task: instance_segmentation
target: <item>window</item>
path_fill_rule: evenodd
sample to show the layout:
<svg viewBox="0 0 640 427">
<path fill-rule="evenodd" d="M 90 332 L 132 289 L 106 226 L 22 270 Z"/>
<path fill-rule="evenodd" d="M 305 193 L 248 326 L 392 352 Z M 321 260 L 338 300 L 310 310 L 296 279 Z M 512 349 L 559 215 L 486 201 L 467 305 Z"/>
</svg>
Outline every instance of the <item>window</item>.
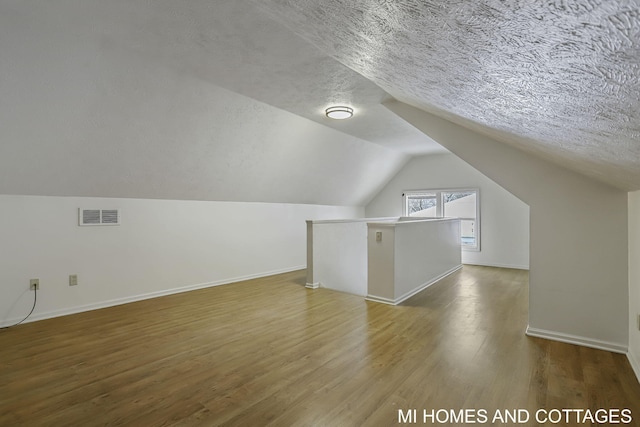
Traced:
<svg viewBox="0 0 640 427">
<path fill-rule="evenodd" d="M 475 250 L 480 250 L 479 193 L 478 189 L 452 189 L 441 190 L 408 191 L 403 194 L 403 215 L 417 217 L 458 217 L 461 221 L 461 244 L 464 249 Z"/>
</svg>

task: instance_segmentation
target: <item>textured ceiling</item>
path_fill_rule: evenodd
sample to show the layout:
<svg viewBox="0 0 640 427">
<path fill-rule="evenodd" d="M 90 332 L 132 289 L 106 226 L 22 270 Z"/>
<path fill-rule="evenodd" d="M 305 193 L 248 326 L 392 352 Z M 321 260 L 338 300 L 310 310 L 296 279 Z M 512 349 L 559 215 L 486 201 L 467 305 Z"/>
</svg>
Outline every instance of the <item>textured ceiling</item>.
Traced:
<svg viewBox="0 0 640 427">
<path fill-rule="evenodd" d="M 160 59 L 163 63 L 178 68 L 214 84 L 285 110 L 362 139 L 410 154 L 422 154 L 444 150 L 426 136 L 384 108 L 381 103 L 391 97 L 375 84 L 296 35 L 264 13 L 250 0 L 221 1 L 193 0 L 186 2 L 160 0 L 152 3 L 136 1 L 118 7 L 123 16 L 112 14 L 115 22 L 104 21 L 104 17 L 93 23 L 118 44 L 152 60 Z M 353 120 L 339 122 L 327 119 L 323 112 L 328 106 L 345 103 L 355 108 L 356 114 Z M 107 1 L 101 8 L 113 10 L 113 2 Z"/>
<path fill-rule="evenodd" d="M 174 1 L 170 0 L 60 0 L 40 1 L 0 0 L 0 193 L 278 202 L 362 205 L 405 164 L 408 155 L 443 151 L 442 147 L 386 109 L 383 103 L 393 97 L 625 189 L 640 189 L 639 28 L 638 1 L 559 1 L 297 0 Z M 347 121 L 331 121 L 322 114 L 327 105 L 345 102 L 355 107 L 356 117 Z"/>
<path fill-rule="evenodd" d="M 626 190 L 640 189 L 640 2 L 625 0 L 473 0 L 260 0 L 260 6 L 286 26 L 350 68 L 369 79 L 397 99 L 428 111 Z"/>
</svg>

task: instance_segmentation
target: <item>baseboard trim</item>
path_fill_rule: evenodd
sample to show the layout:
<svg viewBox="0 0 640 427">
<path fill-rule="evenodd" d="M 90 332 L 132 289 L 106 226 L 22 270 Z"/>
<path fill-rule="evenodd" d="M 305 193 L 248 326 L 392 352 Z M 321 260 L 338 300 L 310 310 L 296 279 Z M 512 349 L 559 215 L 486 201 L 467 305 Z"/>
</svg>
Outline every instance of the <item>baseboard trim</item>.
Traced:
<svg viewBox="0 0 640 427">
<path fill-rule="evenodd" d="M 390 299 L 373 295 L 369 294 L 367 294 L 365 298 L 365 300 L 380 303 L 391 305 L 395 305 L 398 303 L 395 303 L 393 299 Z"/>
<path fill-rule="evenodd" d="M 572 344 L 609 351 L 617 353 L 628 354 L 628 346 L 621 344 L 603 341 L 574 335 L 539 329 L 528 326 L 525 333 L 529 336 L 547 339 Z"/>
<path fill-rule="evenodd" d="M 420 292 L 444 278 L 449 275 L 461 269 L 463 264 L 460 264 L 447 271 L 414 289 L 403 295 L 399 297 L 394 299 L 390 299 L 370 294 L 366 295 L 365 299 L 370 301 L 383 303 L 393 305 L 397 305 L 409 298 Z"/>
<path fill-rule="evenodd" d="M 22 323 L 28 323 L 58 317 L 89 311 L 120 305 L 138 301 L 201 289 L 229 284 L 259 278 L 305 269 L 306 265 L 292 267 L 242 276 L 215 281 L 191 285 L 154 292 L 109 300 L 101 302 L 89 304 L 57 310 L 40 313 L 35 313 Z M 0 323 L 0 327 L 12 325 L 22 320 L 22 316 L 18 318 L 5 320 Z"/>
<path fill-rule="evenodd" d="M 529 270 L 529 266 L 527 265 L 515 265 L 507 264 L 493 263 L 471 262 L 463 262 L 463 265 L 473 265 L 491 267 L 503 268 L 510 269 Z"/>
<path fill-rule="evenodd" d="M 305 287 L 309 289 L 316 289 L 320 288 L 320 284 L 319 282 L 316 282 L 312 283 L 306 283 Z"/>
<path fill-rule="evenodd" d="M 627 357 L 632 368 L 639 382 L 640 382 L 640 361 L 631 351 L 627 352 Z"/>
</svg>

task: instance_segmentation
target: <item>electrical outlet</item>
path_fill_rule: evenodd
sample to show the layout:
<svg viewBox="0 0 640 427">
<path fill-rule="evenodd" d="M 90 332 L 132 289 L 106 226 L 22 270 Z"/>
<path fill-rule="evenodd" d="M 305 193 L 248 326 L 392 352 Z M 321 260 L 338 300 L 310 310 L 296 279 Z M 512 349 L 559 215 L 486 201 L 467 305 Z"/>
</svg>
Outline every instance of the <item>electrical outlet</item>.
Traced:
<svg viewBox="0 0 640 427">
<path fill-rule="evenodd" d="M 32 290 L 40 290 L 40 288 L 39 279 L 31 279 L 29 289 Z"/>
<path fill-rule="evenodd" d="M 70 275 L 69 278 L 69 286 L 74 286 L 78 285 L 78 279 L 77 275 Z"/>
</svg>

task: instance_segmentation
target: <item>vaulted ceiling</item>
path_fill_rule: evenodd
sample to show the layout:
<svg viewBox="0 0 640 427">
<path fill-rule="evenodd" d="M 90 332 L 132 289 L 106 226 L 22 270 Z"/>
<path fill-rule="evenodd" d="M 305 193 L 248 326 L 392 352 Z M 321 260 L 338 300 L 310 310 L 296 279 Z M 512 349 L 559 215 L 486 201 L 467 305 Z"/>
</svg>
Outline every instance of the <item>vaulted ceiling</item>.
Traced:
<svg viewBox="0 0 640 427">
<path fill-rule="evenodd" d="M 640 189 L 639 30 L 638 1 L 432 1 L 190 0 L 179 2 L 168 0 L 54 0 L 43 2 L 0 0 L 0 194 L 24 194 L 255 201 L 353 205 L 365 204 L 413 155 L 444 151 L 440 146 L 386 109 L 384 102 L 395 98 L 624 189 Z M 333 104 L 351 104 L 357 114 L 349 121 L 332 121 L 324 117 L 323 110 Z"/>
<path fill-rule="evenodd" d="M 330 55 L 375 83 L 397 99 L 619 187 L 628 190 L 640 188 L 640 0 L 550 0 L 545 2 L 524 0 L 382 0 L 365 1 L 329 0 L 265 0 L 258 3 L 294 31 Z"/>
</svg>

